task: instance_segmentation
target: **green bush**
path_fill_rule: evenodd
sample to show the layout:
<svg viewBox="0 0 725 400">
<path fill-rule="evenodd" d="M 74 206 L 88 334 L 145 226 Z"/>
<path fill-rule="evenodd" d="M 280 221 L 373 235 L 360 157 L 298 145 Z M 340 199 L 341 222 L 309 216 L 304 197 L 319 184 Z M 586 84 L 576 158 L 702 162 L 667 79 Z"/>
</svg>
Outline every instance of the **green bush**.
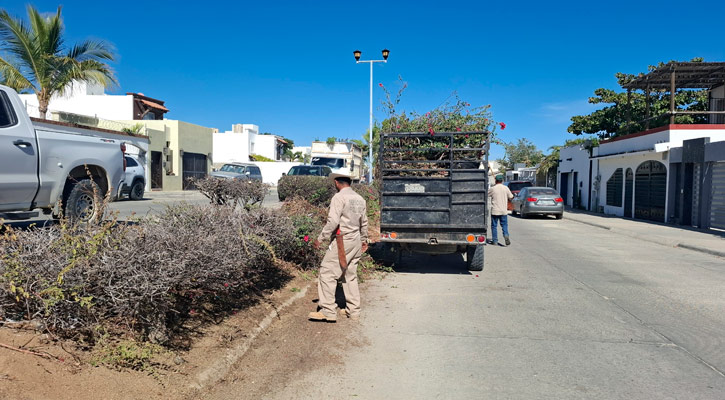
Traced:
<svg viewBox="0 0 725 400">
<path fill-rule="evenodd" d="M 352 188 L 366 201 L 367 215 L 370 224 L 374 225 L 378 223 L 380 218 L 380 192 L 378 189 L 378 185 L 353 184 Z"/>
<path fill-rule="evenodd" d="M 312 204 L 318 206 L 327 206 L 331 198 L 336 192 L 335 186 L 333 181 L 327 177 L 311 176 L 292 176 L 288 175 L 283 177 L 279 180 L 278 187 L 278 191 L 279 199 L 283 201 L 289 199 L 300 198 L 306 200 Z"/>
</svg>

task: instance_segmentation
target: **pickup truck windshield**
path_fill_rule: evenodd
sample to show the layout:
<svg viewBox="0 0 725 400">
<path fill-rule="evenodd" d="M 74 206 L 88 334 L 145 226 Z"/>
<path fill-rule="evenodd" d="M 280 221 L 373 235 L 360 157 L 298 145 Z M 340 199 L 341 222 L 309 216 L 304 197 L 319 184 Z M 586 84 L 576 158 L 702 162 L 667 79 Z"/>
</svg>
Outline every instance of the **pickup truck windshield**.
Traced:
<svg viewBox="0 0 725 400">
<path fill-rule="evenodd" d="M 312 165 L 320 165 L 327 166 L 331 168 L 340 168 L 344 167 L 344 159 L 339 158 L 317 157 L 313 157 L 312 160 Z"/>
<path fill-rule="evenodd" d="M 239 166 L 230 164 L 224 164 L 220 169 L 220 171 L 225 172 L 230 172 L 234 173 L 243 174 L 245 169 L 243 166 Z"/>
</svg>

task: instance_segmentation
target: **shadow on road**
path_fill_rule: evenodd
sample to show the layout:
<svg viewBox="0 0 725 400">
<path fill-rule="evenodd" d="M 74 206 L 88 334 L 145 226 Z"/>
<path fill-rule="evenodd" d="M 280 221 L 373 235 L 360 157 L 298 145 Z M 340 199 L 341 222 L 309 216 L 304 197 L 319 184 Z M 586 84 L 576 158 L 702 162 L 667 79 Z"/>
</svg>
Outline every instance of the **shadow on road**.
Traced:
<svg viewBox="0 0 725 400">
<path fill-rule="evenodd" d="M 414 253 L 412 254 L 403 253 L 402 259 L 400 265 L 393 266 L 396 273 L 437 274 L 454 274 L 471 275 L 467 268 L 463 255 L 459 254 L 431 255 Z"/>
</svg>

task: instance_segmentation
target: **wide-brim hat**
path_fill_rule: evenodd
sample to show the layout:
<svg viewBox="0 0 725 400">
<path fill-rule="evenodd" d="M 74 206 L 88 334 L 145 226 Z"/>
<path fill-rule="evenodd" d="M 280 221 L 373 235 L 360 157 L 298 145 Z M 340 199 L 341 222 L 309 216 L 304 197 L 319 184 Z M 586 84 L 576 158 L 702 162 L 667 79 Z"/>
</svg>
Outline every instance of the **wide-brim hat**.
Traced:
<svg viewBox="0 0 725 400">
<path fill-rule="evenodd" d="M 328 177 L 330 178 L 328 179 L 334 180 L 337 178 L 345 178 L 352 179 L 352 176 L 348 174 L 342 173 L 331 173 Z"/>
</svg>

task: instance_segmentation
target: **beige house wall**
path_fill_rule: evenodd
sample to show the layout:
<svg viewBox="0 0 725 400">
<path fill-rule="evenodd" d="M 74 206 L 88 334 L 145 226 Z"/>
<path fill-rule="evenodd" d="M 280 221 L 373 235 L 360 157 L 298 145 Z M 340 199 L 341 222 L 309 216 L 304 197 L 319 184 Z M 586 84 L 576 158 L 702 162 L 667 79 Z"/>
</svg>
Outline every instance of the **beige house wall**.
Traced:
<svg viewBox="0 0 725 400">
<path fill-rule="evenodd" d="M 179 191 L 183 189 L 182 152 L 201 154 L 207 156 L 207 174 L 211 171 L 213 143 L 213 129 L 177 120 L 136 120 L 134 121 L 119 121 L 126 123 L 138 123 L 145 126 L 150 140 L 149 151 L 157 151 L 162 153 L 168 142 L 169 163 L 162 173 L 162 191 Z M 148 181 L 150 181 L 150 163 L 151 157 L 149 153 L 149 163 L 146 167 Z M 165 160 L 165 155 L 161 157 Z"/>
</svg>

